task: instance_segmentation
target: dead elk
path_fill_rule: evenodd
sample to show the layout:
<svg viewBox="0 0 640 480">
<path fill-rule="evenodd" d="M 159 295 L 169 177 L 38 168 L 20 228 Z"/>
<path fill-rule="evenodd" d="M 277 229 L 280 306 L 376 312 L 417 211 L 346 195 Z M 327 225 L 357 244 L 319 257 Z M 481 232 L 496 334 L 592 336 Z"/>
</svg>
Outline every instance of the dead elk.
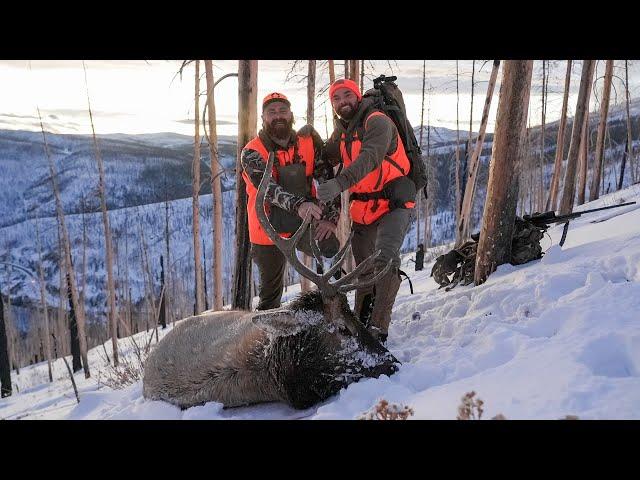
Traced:
<svg viewBox="0 0 640 480">
<path fill-rule="evenodd" d="M 167 401 L 182 408 L 218 401 L 226 407 L 281 401 L 301 410 L 326 399 L 351 383 L 363 378 L 390 375 L 397 371 L 398 361 L 366 329 L 355 317 L 348 304 L 345 292 L 372 284 L 390 268 L 390 263 L 377 275 L 366 282 L 357 282 L 360 273 L 370 265 L 376 255 L 369 257 L 350 273 L 335 281 L 330 281 L 349 253 L 351 238 L 340 251 L 333 265 L 322 275 L 312 271 L 298 259 L 295 248 L 307 228 L 312 228 L 309 216 L 290 239 L 281 238 L 268 221 L 264 209 L 265 196 L 274 161 L 271 154 L 259 188 L 256 202 L 264 207 L 257 209 L 258 218 L 267 234 L 301 276 L 308 278 L 317 285 L 318 290 L 302 294 L 285 308 L 257 312 L 239 311 L 207 312 L 184 320 L 162 339 L 149 355 L 145 367 L 142 392 L 146 399 Z M 317 245 L 312 241 L 313 252 L 320 263 L 321 257 Z"/>
</svg>

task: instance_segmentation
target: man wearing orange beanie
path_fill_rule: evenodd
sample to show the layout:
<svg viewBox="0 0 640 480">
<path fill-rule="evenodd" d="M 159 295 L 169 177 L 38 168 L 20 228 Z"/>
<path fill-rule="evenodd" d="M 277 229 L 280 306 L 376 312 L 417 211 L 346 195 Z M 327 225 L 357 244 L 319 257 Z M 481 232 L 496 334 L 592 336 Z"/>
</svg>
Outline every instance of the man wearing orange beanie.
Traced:
<svg viewBox="0 0 640 480">
<path fill-rule="evenodd" d="M 340 157 L 332 160 L 342 162 L 344 168 L 336 177 L 318 185 L 317 198 L 324 202 L 331 202 L 343 191 L 348 189 L 350 193 L 350 213 L 353 224 L 353 252 L 356 263 L 360 263 L 377 250 L 382 250 L 372 268 L 363 275 L 364 279 L 373 275 L 384 268 L 389 261 L 393 266 L 374 286 L 356 290 L 355 313 L 378 339 L 386 342 L 392 309 L 400 284 L 399 270 L 400 262 L 399 251 L 409 226 L 416 196 L 415 184 L 407 176 L 411 167 L 403 143 L 393 122 L 387 115 L 374 107 L 374 100 L 368 96 L 363 97 L 356 83 L 348 79 L 340 79 L 332 84 L 329 91 L 330 100 L 337 116 L 334 131 L 327 143 L 326 152 L 332 151 Z"/>
<path fill-rule="evenodd" d="M 262 105 L 262 116 L 263 126 L 258 135 L 245 146 L 241 153 L 241 161 L 248 199 L 247 211 L 252 260 L 257 264 L 260 278 L 258 311 L 280 307 L 283 288 L 283 278 L 286 264 L 284 255 L 273 243 L 262 228 L 257 218 L 256 209 L 263 207 L 256 204 L 257 190 L 263 175 L 270 152 L 275 154 L 275 162 L 265 198 L 266 211 L 274 228 L 284 237 L 290 236 L 298 227 L 308 213 L 312 216 L 319 248 L 324 257 L 333 257 L 339 249 L 339 243 L 335 234 L 337 220 L 339 216 L 339 202 L 332 202 L 323 207 L 316 201 L 313 180 L 325 181 L 334 177 L 332 166 L 327 163 L 321 154 L 324 142 L 311 125 L 306 125 L 297 132 L 292 128 L 294 120 L 287 97 L 280 93 L 275 92 L 264 97 Z M 308 255 L 312 255 L 308 229 L 298 245 L 299 249 Z"/>
</svg>

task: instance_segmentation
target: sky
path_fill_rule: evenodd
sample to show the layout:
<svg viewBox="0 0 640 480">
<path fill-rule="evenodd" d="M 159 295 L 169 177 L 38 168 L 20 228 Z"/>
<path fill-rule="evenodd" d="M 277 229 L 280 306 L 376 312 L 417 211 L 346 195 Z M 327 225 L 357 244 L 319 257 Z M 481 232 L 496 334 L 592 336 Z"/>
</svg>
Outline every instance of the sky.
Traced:
<svg viewBox="0 0 640 480">
<path fill-rule="evenodd" d="M 129 134 L 171 132 L 194 135 L 194 66 L 189 64 L 179 76 L 181 61 L 155 60 L 139 60 L 85 61 L 87 83 L 82 60 L 46 61 L 12 60 L 0 62 L 0 129 L 40 130 L 37 109 L 41 112 L 46 130 L 56 133 L 91 133 L 87 104 L 87 87 L 97 134 L 124 133 Z M 456 60 L 427 60 L 424 124 L 456 129 Z M 290 98 L 298 128 L 305 123 L 306 109 L 306 76 L 307 61 L 300 61 L 292 73 L 294 60 L 259 60 L 258 99 L 273 91 L 282 92 Z M 371 88 L 373 74 L 398 75 L 398 86 L 403 90 L 409 119 L 414 126 L 421 125 L 423 60 L 374 60 L 365 63 L 365 89 Z M 472 130 L 478 131 L 492 62 L 480 60 L 459 60 L 458 64 L 459 78 L 458 82 L 459 96 L 458 112 L 460 129 L 468 131 L 471 105 L 471 72 L 475 68 Z M 237 131 L 237 79 L 229 76 L 218 85 L 215 92 L 218 135 L 235 135 Z M 551 61 L 546 63 L 549 76 L 546 121 L 551 122 L 560 118 L 566 68 L 566 60 Z M 541 124 L 542 60 L 534 61 L 529 117 L 529 125 Z M 325 138 L 331 127 L 331 113 L 326 91 L 315 100 L 315 127 Z M 617 60 L 615 66 L 612 102 L 624 102 L 624 60 Z M 579 83 L 582 61 L 573 61 L 568 114 L 573 115 Z M 628 66 L 631 99 L 640 94 L 640 62 L 634 61 Z M 604 61 L 598 61 L 594 93 L 591 98 L 591 111 L 597 111 L 604 70 Z M 214 61 L 214 79 L 237 71 L 237 60 Z M 317 92 L 326 89 L 329 80 L 325 60 L 318 60 Z M 486 131 L 493 132 L 500 86 L 499 74 Z M 338 79 L 343 71 L 343 61 L 335 60 Z M 201 63 L 201 91 L 205 92 L 204 67 Z M 201 96 L 201 109 L 206 100 Z"/>
</svg>

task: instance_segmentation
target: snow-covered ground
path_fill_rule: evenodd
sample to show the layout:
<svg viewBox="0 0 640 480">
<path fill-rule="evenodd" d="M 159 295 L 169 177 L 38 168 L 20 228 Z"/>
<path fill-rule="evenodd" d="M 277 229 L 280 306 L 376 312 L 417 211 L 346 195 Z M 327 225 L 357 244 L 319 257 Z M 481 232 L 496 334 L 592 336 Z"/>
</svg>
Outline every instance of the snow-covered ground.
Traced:
<svg viewBox="0 0 640 480">
<path fill-rule="evenodd" d="M 544 241 L 545 258 L 520 266 L 501 265 L 482 287 L 460 286 L 449 292 L 441 291 L 429 276 L 431 261 L 422 272 L 413 272 L 408 255 L 404 259 L 407 271 L 411 273 L 415 293 L 411 296 L 408 283 L 404 281 L 395 304 L 388 348 L 403 363 L 398 373 L 390 377 L 363 380 L 348 387 L 327 401 L 308 410 L 298 411 L 280 403 L 224 410 L 220 404 L 212 403 L 182 411 L 166 403 L 144 401 L 140 382 L 118 391 L 98 383 L 98 371 L 106 368 L 102 345 L 89 352 L 93 378 L 86 380 L 80 371 L 76 375 L 81 402 L 77 405 L 66 369 L 61 359 L 54 364 L 55 383 L 48 384 L 46 362 L 20 370 L 20 375 L 11 374 L 21 392 L 0 401 L 0 418 L 51 419 L 353 419 L 370 409 L 381 398 L 413 407 L 415 419 L 455 419 L 462 395 L 473 390 L 484 402 L 484 419 L 501 413 L 509 419 L 557 419 L 571 414 L 583 419 L 640 419 L 640 184 L 580 207 L 579 210 L 634 200 L 639 204 L 594 214 L 572 221 L 565 246 L 558 247 L 562 226 L 553 227 Z M 131 340 L 121 339 L 124 355 L 131 351 Z M 290 288 L 284 298 L 289 298 L 298 290 Z M 106 350 L 110 355 L 110 342 L 105 343 Z"/>
</svg>

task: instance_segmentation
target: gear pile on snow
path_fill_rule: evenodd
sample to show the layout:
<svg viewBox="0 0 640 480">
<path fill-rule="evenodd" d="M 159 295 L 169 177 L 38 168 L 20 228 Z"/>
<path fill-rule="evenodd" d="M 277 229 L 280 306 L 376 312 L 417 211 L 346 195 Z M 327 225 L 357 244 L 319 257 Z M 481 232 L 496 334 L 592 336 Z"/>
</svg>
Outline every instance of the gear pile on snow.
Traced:
<svg viewBox="0 0 640 480">
<path fill-rule="evenodd" d="M 467 285 L 473 282 L 479 233 L 472 236 L 472 240 L 466 242 L 459 247 L 453 249 L 437 258 L 430 274 L 440 286 L 440 288 L 446 287 L 447 292 L 460 283 Z M 518 265 L 542 258 L 543 254 L 540 242 L 547 230 L 547 225 L 538 225 L 516 216 L 516 221 L 512 244 L 510 263 L 514 265 Z"/>
</svg>

